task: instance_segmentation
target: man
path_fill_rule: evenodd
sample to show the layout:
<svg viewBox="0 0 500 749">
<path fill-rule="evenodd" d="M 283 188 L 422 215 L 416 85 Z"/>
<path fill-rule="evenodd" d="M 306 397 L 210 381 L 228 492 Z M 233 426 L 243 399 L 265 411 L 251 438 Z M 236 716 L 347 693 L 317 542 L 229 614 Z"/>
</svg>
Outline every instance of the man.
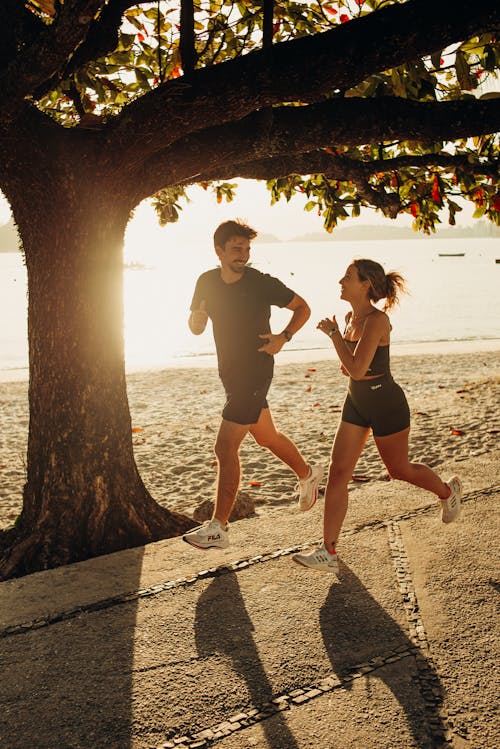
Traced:
<svg viewBox="0 0 500 749">
<path fill-rule="evenodd" d="M 226 399 L 215 447 L 218 464 L 217 490 L 212 520 L 185 534 L 183 540 L 203 550 L 212 547 L 225 548 L 229 547 L 228 520 L 235 502 L 240 479 L 239 447 L 249 431 L 257 443 L 269 449 L 295 472 L 299 481 L 299 508 L 304 511 L 310 509 L 316 501 L 323 472 L 323 466 L 309 466 L 291 440 L 275 428 L 266 398 L 273 376 L 274 356 L 306 322 L 311 312 L 307 303 L 279 280 L 248 266 L 251 240 L 258 234 L 255 230 L 239 221 L 225 221 L 214 232 L 214 245 L 221 266 L 202 274 L 198 279 L 191 305 L 189 328 L 196 336 L 204 332 L 209 317 L 212 322 L 218 360 L 219 374 L 226 392 Z M 271 304 L 291 310 L 292 316 L 284 331 L 274 335 L 270 329 Z"/>
</svg>

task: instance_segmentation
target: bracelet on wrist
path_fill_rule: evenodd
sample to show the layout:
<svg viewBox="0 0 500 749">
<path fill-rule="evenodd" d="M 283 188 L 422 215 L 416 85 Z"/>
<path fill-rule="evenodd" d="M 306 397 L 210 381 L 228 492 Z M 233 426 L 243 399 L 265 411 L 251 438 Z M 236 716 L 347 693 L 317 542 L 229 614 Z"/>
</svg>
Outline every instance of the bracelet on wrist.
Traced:
<svg viewBox="0 0 500 749">
<path fill-rule="evenodd" d="M 332 327 L 328 333 L 328 335 L 331 339 L 336 332 L 338 332 L 338 328 L 334 327 Z"/>
<path fill-rule="evenodd" d="M 288 342 L 292 339 L 293 335 L 289 330 L 285 329 L 283 332 L 283 334 L 285 337 L 287 342 Z"/>
</svg>

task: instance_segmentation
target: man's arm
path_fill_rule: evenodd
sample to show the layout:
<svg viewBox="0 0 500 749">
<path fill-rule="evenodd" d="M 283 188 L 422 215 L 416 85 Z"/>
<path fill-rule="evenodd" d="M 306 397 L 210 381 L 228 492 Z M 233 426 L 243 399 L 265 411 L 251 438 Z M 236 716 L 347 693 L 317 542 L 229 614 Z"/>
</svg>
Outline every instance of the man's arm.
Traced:
<svg viewBox="0 0 500 749">
<path fill-rule="evenodd" d="M 206 301 L 202 298 L 199 308 L 195 310 L 192 310 L 190 316 L 188 320 L 188 324 L 191 331 L 194 335 L 199 335 L 203 333 L 206 327 L 208 319 L 208 314 L 206 311 Z"/>
<path fill-rule="evenodd" d="M 309 306 L 305 300 L 299 295 L 295 294 L 290 303 L 285 307 L 293 312 L 292 317 L 285 329 L 280 335 L 286 340 L 288 340 L 285 335 L 285 330 L 289 333 L 290 337 L 300 330 L 310 317 L 311 311 Z"/>
<path fill-rule="evenodd" d="M 258 336 L 267 340 L 262 347 L 257 350 L 273 355 L 279 352 L 287 341 L 299 330 L 302 328 L 310 316 L 311 311 L 305 300 L 296 293 L 286 308 L 291 310 L 293 314 L 288 324 L 283 332 L 278 334 L 267 333 Z"/>
</svg>

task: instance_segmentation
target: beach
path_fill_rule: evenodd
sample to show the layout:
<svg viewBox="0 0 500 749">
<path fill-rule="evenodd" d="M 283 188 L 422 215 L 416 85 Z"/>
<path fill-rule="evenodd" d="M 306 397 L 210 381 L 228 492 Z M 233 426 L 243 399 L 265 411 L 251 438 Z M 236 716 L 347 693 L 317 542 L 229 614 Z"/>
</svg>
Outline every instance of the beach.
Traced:
<svg viewBox="0 0 500 749">
<path fill-rule="evenodd" d="M 127 378 L 135 456 L 139 471 L 152 496 L 163 506 L 191 515 L 202 502 L 213 498 L 216 470 L 213 448 L 224 398 L 216 370 L 203 368 L 177 368 L 131 374 Z M 413 460 L 426 462 L 440 472 L 440 466 L 487 454 L 497 446 L 500 429 L 498 414 L 500 371 L 500 351 L 395 356 L 392 360 L 393 375 L 406 391 L 412 415 L 410 453 Z M 278 356 L 269 402 L 277 427 L 293 439 L 310 462 L 327 464 L 347 384 L 335 359 L 280 365 Z M 11 524 L 21 510 L 23 485 L 25 480 L 28 421 L 27 382 L 0 383 L 0 528 Z M 242 472 L 240 492 L 254 499 L 257 515 L 277 516 L 296 502 L 295 477 L 281 462 L 247 436 L 241 448 Z M 357 466 L 352 485 L 353 490 L 367 482 L 380 482 L 381 496 L 388 477 L 371 438 Z"/>
</svg>

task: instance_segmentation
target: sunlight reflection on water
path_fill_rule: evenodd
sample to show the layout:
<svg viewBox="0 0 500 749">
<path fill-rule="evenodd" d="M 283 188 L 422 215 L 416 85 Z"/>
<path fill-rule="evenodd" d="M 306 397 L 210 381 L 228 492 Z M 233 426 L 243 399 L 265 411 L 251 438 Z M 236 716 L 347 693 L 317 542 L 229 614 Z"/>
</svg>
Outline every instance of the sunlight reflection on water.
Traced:
<svg viewBox="0 0 500 749">
<path fill-rule="evenodd" d="M 473 239 L 439 240 L 432 238 L 421 240 L 357 242 L 320 242 L 308 244 L 293 242 L 253 245 L 251 259 L 254 267 L 278 277 L 307 300 L 312 309 L 312 318 L 280 355 L 277 362 L 322 359 L 331 349 L 328 340 L 316 330 L 316 323 L 321 317 L 335 313 L 341 321 L 349 307 L 339 299 L 338 282 L 351 258 L 367 256 L 380 261 L 387 269 L 396 269 L 407 277 L 411 295 L 402 299 L 401 307 L 392 313 L 394 353 L 405 350 L 404 342 L 461 341 L 500 338 L 499 264 L 494 261 L 500 254 L 500 242 L 496 240 Z M 137 257 L 147 267 L 125 268 L 124 275 L 126 367 L 128 371 L 162 368 L 172 366 L 215 366 L 214 347 L 210 324 L 203 335 L 196 337 L 189 332 L 187 321 L 194 285 L 199 274 L 217 264 L 217 258 L 210 244 L 180 246 L 169 251 L 153 242 L 145 253 Z M 26 272 L 20 254 L 0 254 L 0 314 L 4 322 L 0 330 L 0 379 L 27 379 L 26 307 L 27 303 Z M 289 318 L 289 311 L 273 308 L 272 330 L 281 331 Z M 439 257 L 438 252 L 465 252 L 465 257 Z"/>
</svg>

